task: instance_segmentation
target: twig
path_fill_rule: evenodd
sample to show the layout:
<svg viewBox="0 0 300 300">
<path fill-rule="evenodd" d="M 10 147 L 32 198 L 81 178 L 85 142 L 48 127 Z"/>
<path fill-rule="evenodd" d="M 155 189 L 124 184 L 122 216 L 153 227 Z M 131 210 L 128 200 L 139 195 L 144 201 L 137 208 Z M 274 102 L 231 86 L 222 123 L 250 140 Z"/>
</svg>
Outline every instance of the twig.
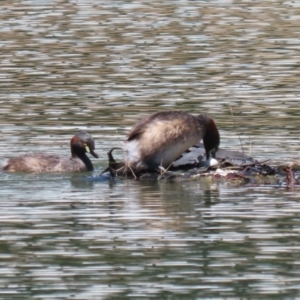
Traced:
<svg viewBox="0 0 300 300">
<path fill-rule="evenodd" d="M 159 167 L 160 173 L 161 171 L 161 176 L 168 172 L 169 168 L 172 166 L 173 162 L 166 168 L 165 169 L 162 165 L 162 161 L 161 160 L 161 165 Z"/>
<path fill-rule="evenodd" d="M 233 121 L 235 128 L 237 128 L 236 123 L 234 119 L 233 110 L 232 112 L 232 108 L 230 105 L 230 109 Z M 239 133 L 238 135 L 242 151 L 243 154 L 245 154 L 243 147 L 243 146 Z"/>
<path fill-rule="evenodd" d="M 288 187 L 290 188 L 294 188 L 295 186 L 296 181 L 294 177 L 294 174 L 291 167 L 288 166 L 283 169 L 286 173 L 286 182 Z"/>
<path fill-rule="evenodd" d="M 130 170 L 135 179 L 137 179 L 137 177 L 132 169 L 130 165 L 130 163 L 125 166 L 128 167 Z"/>
</svg>

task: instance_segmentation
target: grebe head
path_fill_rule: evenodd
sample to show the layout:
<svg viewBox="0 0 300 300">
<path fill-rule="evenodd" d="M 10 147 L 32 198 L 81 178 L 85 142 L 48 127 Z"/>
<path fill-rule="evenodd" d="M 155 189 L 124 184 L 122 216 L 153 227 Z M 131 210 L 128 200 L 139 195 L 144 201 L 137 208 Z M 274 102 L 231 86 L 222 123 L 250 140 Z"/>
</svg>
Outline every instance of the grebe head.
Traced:
<svg viewBox="0 0 300 300">
<path fill-rule="evenodd" d="M 71 149 L 72 157 L 77 157 L 82 155 L 86 153 L 90 153 L 91 154 L 96 158 L 98 158 L 98 154 L 94 151 L 95 149 L 95 144 L 93 139 L 91 135 L 86 132 L 82 131 L 75 134 L 73 138 L 71 139 L 70 144 Z"/>
<path fill-rule="evenodd" d="M 206 130 L 205 134 L 203 138 L 203 142 L 206 154 L 206 158 L 209 159 L 211 155 L 214 159 L 216 157 L 216 153 L 219 147 L 220 141 L 220 135 L 215 123 L 211 117 L 205 114 L 202 114 L 197 117 L 201 124 L 205 124 Z"/>
</svg>

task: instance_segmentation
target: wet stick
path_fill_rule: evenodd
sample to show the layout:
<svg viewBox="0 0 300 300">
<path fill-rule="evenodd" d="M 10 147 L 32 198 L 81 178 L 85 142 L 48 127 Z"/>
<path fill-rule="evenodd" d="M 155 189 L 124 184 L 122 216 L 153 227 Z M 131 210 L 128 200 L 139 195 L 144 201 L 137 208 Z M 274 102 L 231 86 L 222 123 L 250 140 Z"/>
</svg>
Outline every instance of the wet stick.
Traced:
<svg viewBox="0 0 300 300">
<path fill-rule="evenodd" d="M 234 119 L 233 110 L 232 112 L 232 108 L 230 105 L 230 109 L 233 121 L 235 128 L 237 128 L 236 123 Z M 242 153 L 245 154 L 243 147 L 243 146 L 239 133 L 238 135 L 241 147 Z"/>
</svg>

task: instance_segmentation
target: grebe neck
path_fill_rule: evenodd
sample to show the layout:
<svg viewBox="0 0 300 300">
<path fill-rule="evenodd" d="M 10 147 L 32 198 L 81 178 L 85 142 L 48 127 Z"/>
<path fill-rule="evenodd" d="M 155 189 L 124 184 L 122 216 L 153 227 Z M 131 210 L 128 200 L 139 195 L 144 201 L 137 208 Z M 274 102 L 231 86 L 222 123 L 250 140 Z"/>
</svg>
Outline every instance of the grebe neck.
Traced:
<svg viewBox="0 0 300 300">
<path fill-rule="evenodd" d="M 75 156 L 72 152 L 72 158 L 74 158 L 78 157 L 85 165 L 88 171 L 93 171 L 94 169 L 93 165 L 91 161 L 88 156 L 84 153 L 75 154 Z"/>
</svg>

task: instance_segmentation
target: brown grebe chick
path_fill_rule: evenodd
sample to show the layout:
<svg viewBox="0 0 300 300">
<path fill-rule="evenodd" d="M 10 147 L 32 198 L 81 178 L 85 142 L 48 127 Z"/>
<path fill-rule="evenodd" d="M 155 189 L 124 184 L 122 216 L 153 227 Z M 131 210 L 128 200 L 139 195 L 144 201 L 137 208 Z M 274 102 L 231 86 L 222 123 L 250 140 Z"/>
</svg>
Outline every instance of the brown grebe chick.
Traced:
<svg viewBox="0 0 300 300">
<path fill-rule="evenodd" d="M 93 139 L 91 135 L 86 132 L 81 131 L 74 135 L 70 142 L 71 153 L 71 157 L 65 157 L 57 155 L 48 154 L 42 153 L 37 153 L 27 154 L 18 157 L 10 158 L 2 168 L 3 171 L 8 172 L 23 172 L 32 173 L 55 172 L 76 172 L 93 171 L 93 165 L 91 161 L 85 153 L 91 153 L 95 158 L 99 158 L 97 154 L 94 150 L 95 150 L 95 144 Z"/>
<path fill-rule="evenodd" d="M 141 171 L 152 171 L 157 170 L 160 166 L 167 168 L 189 148 L 198 143 L 202 138 L 204 144 L 207 160 L 211 156 L 215 159 L 215 154 L 218 149 L 220 142 L 220 137 L 219 132 L 212 118 L 206 114 L 202 114 L 195 116 L 182 111 L 169 111 L 167 112 L 159 112 L 146 117 L 137 122 L 128 134 L 125 146 L 125 166 L 133 171 L 137 173 Z"/>
</svg>

